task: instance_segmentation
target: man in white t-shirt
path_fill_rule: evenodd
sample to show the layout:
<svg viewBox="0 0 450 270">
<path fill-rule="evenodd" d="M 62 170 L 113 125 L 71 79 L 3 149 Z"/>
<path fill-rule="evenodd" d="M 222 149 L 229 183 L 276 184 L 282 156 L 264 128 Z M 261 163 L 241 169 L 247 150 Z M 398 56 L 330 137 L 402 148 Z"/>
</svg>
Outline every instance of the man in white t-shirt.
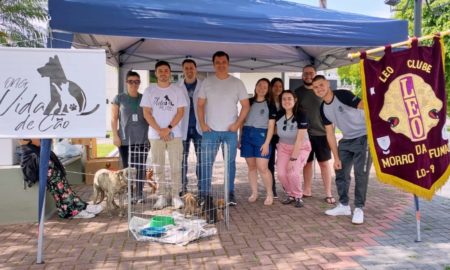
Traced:
<svg viewBox="0 0 450 270">
<path fill-rule="evenodd" d="M 171 75 L 171 69 L 169 63 L 165 61 L 158 61 L 155 66 L 155 74 L 157 78 L 157 84 L 152 84 L 145 90 L 140 104 L 144 111 L 144 117 L 149 125 L 148 136 L 151 144 L 150 155 L 151 155 L 150 164 L 154 166 L 154 170 L 155 176 L 159 184 L 159 194 L 158 199 L 153 207 L 156 209 L 161 209 L 167 206 L 167 195 L 172 195 L 172 204 L 175 208 L 179 208 L 183 207 L 183 203 L 179 197 L 181 182 L 181 166 L 183 157 L 182 132 L 179 124 L 184 114 L 184 108 L 187 104 L 182 89 L 176 85 L 170 83 Z M 171 171 L 171 175 L 170 179 L 165 179 L 165 157 L 166 149 L 168 153 Z"/>
<path fill-rule="evenodd" d="M 229 60 L 229 55 L 222 51 L 218 51 L 213 55 L 212 59 L 215 71 L 215 75 L 207 77 L 203 82 L 199 92 L 198 107 L 198 120 L 203 133 L 202 142 L 202 162 L 201 169 L 203 173 L 200 182 L 200 188 L 199 193 L 202 198 L 210 195 L 212 171 L 213 164 L 218 151 L 219 145 L 222 145 L 222 150 L 224 153 L 224 144 L 228 145 L 227 165 L 228 163 L 229 204 L 235 207 L 236 201 L 234 191 L 234 184 L 236 167 L 235 162 L 237 147 L 237 131 L 243 124 L 250 108 L 247 91 L 242 81 L 235 77 L 228 74 Z M 237 105 L 239 102 L 242 107 L 239 114 Z"/>
</svg>

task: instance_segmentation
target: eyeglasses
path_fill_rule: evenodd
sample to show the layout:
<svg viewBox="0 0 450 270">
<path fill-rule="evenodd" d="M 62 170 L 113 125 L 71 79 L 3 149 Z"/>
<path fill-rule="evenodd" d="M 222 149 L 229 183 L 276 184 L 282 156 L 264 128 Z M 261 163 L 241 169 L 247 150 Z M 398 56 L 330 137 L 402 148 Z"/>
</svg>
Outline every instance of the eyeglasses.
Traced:
<svg viewBox="0 0 450 270">
<path fill-rule="evenodd" d="M 138 85 L 142 82 L 139 80 L 127 80 L 128 85 L 129 84 L 133 84 Z"/>
</svg>

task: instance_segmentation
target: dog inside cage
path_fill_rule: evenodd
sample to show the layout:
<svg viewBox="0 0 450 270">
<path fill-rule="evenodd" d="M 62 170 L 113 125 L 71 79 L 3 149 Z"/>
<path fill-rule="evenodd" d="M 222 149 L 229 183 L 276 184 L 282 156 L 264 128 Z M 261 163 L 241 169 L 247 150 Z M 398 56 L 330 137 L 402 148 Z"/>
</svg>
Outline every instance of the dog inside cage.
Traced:
<svg viewBox="0 0 450 270">
<path fill-rule="evenodd" d="M 219 230 L 228 224 L 227 198 L 228 190 L 228 182 L 226 178 L 226 153 L 220 145 L 208 145 L 203 147 L 191 148 L 187 154 L 183 153 L 183 149 L 172 147 L 168 143 L 165 147 L 155 146 L 137 147 L 129 146 L 129 166 L 137 169 L 136 177 L 128 177 L 128 218 L 130 230 L 138 240 L 156 240 L 162 242 L 173 240 L 174 244 L 185 240 L 184 235 L 200 235 L 209 229 Z M 160 229 L 153 235 L 150 231 L 155 228 L 166 228 L 164 232 Z M 154 220 L 172 220 L 172 221 L 159 223 Z M 170 234 L 178 235 L 178 238 Z M 210 150 L 215 152 L 210 154 Z M 191 234 L 186 232 L 191 230 Z"/>
</svg>

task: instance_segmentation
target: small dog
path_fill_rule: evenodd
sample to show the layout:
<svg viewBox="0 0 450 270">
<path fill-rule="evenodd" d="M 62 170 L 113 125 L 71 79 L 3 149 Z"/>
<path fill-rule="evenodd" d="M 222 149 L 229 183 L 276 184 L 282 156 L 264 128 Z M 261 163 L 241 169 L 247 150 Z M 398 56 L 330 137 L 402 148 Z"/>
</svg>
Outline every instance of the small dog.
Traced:
<svg viewBox="0 0 450 270">
<path fill-rule="evenodd" d="M 97 171 L 94 177 L 93 190 L 94 204 L 99 204 L 104 200 L 105 194 L 107 198 L 106 210 L 110 217 L 112 215 L 112 208 L 119 208 L 119 216 L 124 216 L 125 207 L 124 206 L 125 195 L 127 190 L 128 183 L 127 182 L 129 176 L 131 179 L 136 178 L 137 169 L 129 167 L 121 170 L 116 171 L 112 171 L 107 169 L 101 169 Z M 114 198 L 117 195 L 119 195 L 119 206 L 115 203 Z M 100 195 L 100 199 L 98 202 L 97 200 Z"/>
<path fill-rule="evenodd" d="M 149 185 L 151 189 L 150 194 L 154 194 L 156 193 L 158 189 L 158 185 L 156 181 L 153 180 L 153 170 L 150 168 L 146 170 L 146 178 L 147 182 Z"/>
<path fill-rule="evenodd" d="M 197 201 L 194 195 L 193 194 L 189 192 L 182 196 L 182 197 L 184 200 L 184 213 L 185 217 L 188 215 L 192 215 L 194 214 L 196 209 Z"/>
<path fill-rule="evenodd" d="M 208 224 L 213 224 L 217 222 L 217 210 L 215 206 L 213 197 L 208 195 L 204 199 L 201 203 L 201 210 L 202 216 L 204 216 Z"/>
<path fill-rule="evenodd" d="M 224 215 L 225 203 L 224 199 L 218 199 L 216 200 L 217 216 L 217 221 L 225 220 L 224 219 Z"/>
</svg>

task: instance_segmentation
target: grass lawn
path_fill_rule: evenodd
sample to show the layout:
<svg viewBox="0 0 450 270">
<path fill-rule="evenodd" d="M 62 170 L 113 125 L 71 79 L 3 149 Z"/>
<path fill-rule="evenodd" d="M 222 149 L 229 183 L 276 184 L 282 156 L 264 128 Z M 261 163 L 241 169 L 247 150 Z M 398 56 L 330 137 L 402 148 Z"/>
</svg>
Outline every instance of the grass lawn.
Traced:
<svg viewBox="0 0 450 270">
<path fill-rule="evenodd" d="M 97 157 L 105 157 L 117 147 L 112 144 L 97 144 Z"/>
</svg>

